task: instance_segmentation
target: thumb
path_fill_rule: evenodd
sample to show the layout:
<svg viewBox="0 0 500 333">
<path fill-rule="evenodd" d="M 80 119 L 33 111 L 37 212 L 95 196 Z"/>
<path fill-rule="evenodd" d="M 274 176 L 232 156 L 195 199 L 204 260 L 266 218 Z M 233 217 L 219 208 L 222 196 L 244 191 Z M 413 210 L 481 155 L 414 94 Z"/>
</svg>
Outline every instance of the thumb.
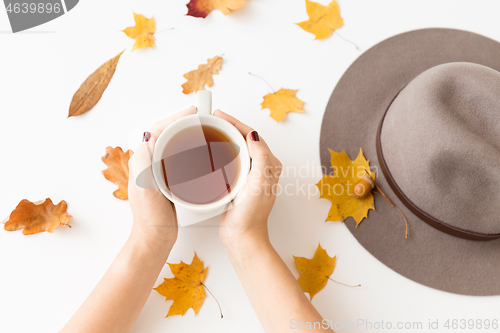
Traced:
<svg viewBox="0 0 500 333">
<path fill-rule="evenodd" d="M 156 189 L 158 188 L 152 172 L 152 158 L 154 145 L 156 141 L 156 138 L 152 136 L 150 132 L 145 132 L 142 141 L 139 145 L 129 161 L 130 180 L 129 181 L 142 188 L 147 189 Z"/>
<path fill-rule="evenodd" d="M 269 160 L 271 152 L 269 150 L 262 142 L 256 130 L 254 130 L 247 134 L 246 140 L 249 149 L 249 153 L 252 160 L 252 165 L 250 173 L 251 176 L 261 176 L 269 164 Z"/>
</svg>

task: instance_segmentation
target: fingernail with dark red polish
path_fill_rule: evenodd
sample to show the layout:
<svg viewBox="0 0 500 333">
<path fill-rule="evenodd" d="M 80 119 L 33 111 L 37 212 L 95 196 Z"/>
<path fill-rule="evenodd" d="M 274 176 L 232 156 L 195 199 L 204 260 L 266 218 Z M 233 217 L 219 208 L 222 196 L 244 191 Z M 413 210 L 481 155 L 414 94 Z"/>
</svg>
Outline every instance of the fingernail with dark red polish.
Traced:
<svg viewBox="0 0 500 333">
<path fill-rule="evenodd" d="M 144 131 L 143 138 L 143 142 L 147 142 L 149 141 L 151 137 L 151 133 L 146 131 L 145 133 Z"/>
<path fill-rule="evenodd" d="M 250 134 L 250 136 L 251 140 L 255 142 L 259 142 L 260 141 L 259 136 L 257 132 L 258 131 L 252 131 Z"/>
</svg>

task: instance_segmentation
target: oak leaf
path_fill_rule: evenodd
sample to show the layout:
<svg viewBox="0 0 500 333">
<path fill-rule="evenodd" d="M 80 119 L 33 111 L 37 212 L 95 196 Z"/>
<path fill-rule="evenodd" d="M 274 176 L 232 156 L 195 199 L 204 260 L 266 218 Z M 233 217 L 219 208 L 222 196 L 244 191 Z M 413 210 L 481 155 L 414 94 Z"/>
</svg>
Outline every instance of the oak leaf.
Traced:
<svg viewBox="0 0 500 333">
<path fill-rule="evenodd" d="M 188 11 L 187 15 L 197 17 L 205 18 L 211 11 L 215 10 L 219 10 L 227 15 L 236 10 L 244 6 L 247 0 L 191 0 L 187 5 Z"/>
<path fill-rule="evenodd" d="M 297 281 L 304 293 L 309 293 L 311 300 L 318 292 L 324 288 L 329 278 L 332 274 L 335 266 L 336 257 L 329 257 L 327 251 L 322 248 L 320 244 L 319 244 L 313 258 L 309 259 L 302 257 L 294 257 L 294 261 L 300 275 Z"/>
<path fill-rule="evenodd" d="M 264 100 L 261 105 L 263 109 L 268 109 L 271 111 L 270 116 L 278 122 L 284 119 L 288 112 L 296 112 L 301 113 L 306 112 L 302 109 L 304 102 L 297 98 L 296 94 L 298 90 L 294 90 L 281 88 L 281 89 L 274 93 L 270 93 L 264 96 Z"/>
<path fill-rule="evenodd" d="M 133 151 L 129 150 L 125 152 L 119 147 L 114 148 L 110 147 L 106 147 L 106 155 L 102 157 L 102 161 L 109 167 L 102 171 L 105 178 L 109 181 L 119 186 L 119 188 L 112 194 L 117 198 L 123 200 L 128 200 L 128 189 L 129 171 L 128 162 L 130 158 L 133 154 Z"/>
<path fill-rule="evenodd" d="M 21 201 L 7 219 L 3 221 L 5 230 L 12 231 L 23 229 L 23 234 L 28 235 L 38 233 L 45 231 L 52 233 L 59 226 L 69 226 L 68 223 L 72 216 L 67 214 L 67 204 L 64 200 L 55 206 L 50 198 L 33 203 L 25 199 Z"/>
<path fill-rule="evenodd" d="M 317 37 L 314 39 L 323 39 L 329 37 L 333 32 L 335 30 L 343 26 L 343 20 L 340 15 L 340 10 L 336 0 L 332 0 L 330 4 L 326 6 L 321 5 L 321 4 L 306 0 L 306 9 L 310 20 L 299 23 L 298 24 L 301 28 L 308 32 L 312 33 Z"/>
<path fill-rule="evenodd" d="M 367 216 L 370 209 L 375 210 L 373 194 L 371 193 L 364 199 L 356 199 L 353 194 L 354 186 L 368 171 L 373 180 L 375 177 L 375 172 L 371 172 L 369 163 L 365 158 L 361 149 L 356 159 L 353 162 L 344 151 L 338 153 L 330 150 L 333 175 L 323 175 L 323 178 L 315 185 L 319 188 L 320 194 L 320 198 L 328 199 L 332 204 L 326 221 L 343 221 L 348 217 L 353 217 L 356 222 L 356 227 Z"/>
<path fill-rule="evenodd" d="M 163 283 L 154 289 L 168 300 L 174 301 L 169 310 L 166 317 L 176 315 L 184 315 L 190 307 L 193 309 L 196 316 L 206 296 L 203 282 L 206 276 L 208 268 L 204 268 L 203 262 L 197 256 L 196 251 L 191 264 L 187 264 L 181 261 L 179 264 L 168 264 L 175 278 L 165 278 Z"/>
<path fill-rule="evenodd" d="M 153 48 L 155 43 L 155 38 L 154 34 L 156 30 L 154 18 L 148 19 L 141 14 L 134 13 L 134 18 L 136 25 L 133 27 L 128 27 L 123 31 L 127 36 L 136 40 L 133 47 L 132 51 L 146 47 L 150 47 Z"/>
<path fill-rule="evenodd" d="M 115 72 L 119 60 L 123 52 L 122 52 L 102 65 L 93 73 L 87 78 L 74 95 L 70 105 L 68 117 L 77 116 L 85 113 L 93 108 L 101 98 Z"/>
<path fill-rule="evenodd" d="M 183 75 L 188 81 L 182 85 L 184 94 L 188 94 L 192 92 L 196 92 L 204 89 L 205 85 L 209 87 L 213 85 L 213 75 L 218 74 L 219 70 L 221 69 L 223 58 L 216 55 L 213 59 L 208 59 L 206 64 L 199 65 L 198 69 L 189 72 Z"/>
</svg>

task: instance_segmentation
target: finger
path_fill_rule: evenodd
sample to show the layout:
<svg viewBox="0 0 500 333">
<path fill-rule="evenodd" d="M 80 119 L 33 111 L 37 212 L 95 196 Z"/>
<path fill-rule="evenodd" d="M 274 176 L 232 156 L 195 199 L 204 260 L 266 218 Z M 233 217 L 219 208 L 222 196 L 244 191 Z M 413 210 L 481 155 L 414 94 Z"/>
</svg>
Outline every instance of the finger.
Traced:
<svg viewBox="0 0 500 333">
<path fill-rule="evenodd" d="M 195 106 L 191 106 L 191 107 L 176 113 L 173 115 L 154 124 L 149 131 L 152 137 L 149 142 L 153 147 L 156 140 L 163 131 L 171 124 L 175 121 L 183 117 L 194 114 L 196 113 L 197 109 Z"/>
<path fill-rule="evenodd" d="M 282 166 L 280 162 L 272 153 L 259 136 L 257 131 L 252 131 L 247 135 L 246 139 L 249 150 L 249 154 L 252 160 L 252 164 L 249 176 L 250 181 L 253 183 L 253 186 L 258 187 L 263 184 L 273 184 L 280 176 Z"/>
<path fill-rule="evenodd" d="M 142 143 L 138 147 L 129 161 L 129 182 L 132 182 L 141 188 L 152 189 L 158 188 L 152 172 L 152 160 L 154 147 L 157 139 L 162 132 L 171 124 L 175 121 L 183 117 L 196 113 L 197 109 L 194 105 L 154 124 L 149 131 L 143 133 Z"/>
<path fill-rule="evenodd" d="M 265 174 L 270 165 L 271 155 L 270 151 L 264 146 L 256 131 L 251 131 L 246 136 L 246 140 L 250 156 L 252 160 L 251 167 L 246 184 L 245 185 L 241 192 L 239 192 L 234 202 L 233 202 L 236 206 L 251 198 L 255 195 L 259 196 L 262 192 L 264 184 L 268 184 L 270 183 Z"/>
<path fill-rule="evenodd" d="M 152 168 L 152 147 L 148 141 L 147 142 L 149 132 L 145 132 L 144 138 L 142 143 L 138 146 L 136 150 L 129 160 L 129 183 L 145 189 L 157 189 L 158 187 L 154 179 Z"/>
<path fill-rule="evenodd" d="M 253 128 L 245 124 L 233 117 L 225 113 L 220 110 L 215 110 L 214 115 L 223 119 L 224 119 L 229 122 L 239 130 L 244 137 L 246 137 L 249 133 L 253 131 Z"/>
<path fill-rule="evenodd" d="M 262 141 L 257 132 L 258 131 L 252 131 L 247 134 L 246 139 L 249 150 L 249 154 L 252 160 L 252 168 L 250 172 L 250 176 L 260 176 L 264 175 L 265 170 L 270 164 L 270 160 L 272 156 L 271 152 L 264 146 Z"/>
<path fill-rule="evenodd" d="M 197 109 L 194 105 L 184 110 L 178 112 L 173 115 L 155 123 L 150 130 L 143 133 L 143 137 L 142 142 L 146 144 L 147 151 L 150 155 L 150 159 L 152 159 L 154 147 L 157 139 L 165 129 L 175 121 L 183 117 L 194 114 L 196 113 Z M 138 149 L 141 149 L 142 143 Z"/>
<path fill-rule="evenodd" d="M 241 134 L 245 137 L 247 137 L 249 133 L 250 133 L 255 130 L 254 129 L 235 118 L 231 116 L 220 110 L 215 110 L 214 115 L 223 119 L 229 122 L 239 130 Z M 267 143 L 261 137 L 260 141 L 262 145 L 268 149 L 269 149 Z"/>
</svg>

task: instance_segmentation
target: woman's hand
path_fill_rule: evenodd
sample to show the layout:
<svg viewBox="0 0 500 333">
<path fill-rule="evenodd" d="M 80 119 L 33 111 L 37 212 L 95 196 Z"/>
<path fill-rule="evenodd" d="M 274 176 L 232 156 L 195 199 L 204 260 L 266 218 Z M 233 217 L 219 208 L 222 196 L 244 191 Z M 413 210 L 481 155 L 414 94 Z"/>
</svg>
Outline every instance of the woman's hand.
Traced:
<svg viewBox="0 0 500 333">
<path fill-rule="evenodd" d="M 179 118 L 195 113 L 197 108 L 191 107 L 155 124 L 150 130 L 144 133 L 143 141 L 129 161 L 129 182 L 128 193 L 134 220 L 130 237 L 104 276 L 83 304 L 66 325 L 61 332 L 82 333 L 97 333 L 130 332 L 143 308 L 177 238 L 177 224 L 174 206 L 163 195 L 155 184 L 151 166 L 153 150 L 156 140 L 166 127 Z"/>
<path fill-rule="evenodd" d="M 131 236 L 137 237 L 144 242 L 153 242 L 171 246 L 175 243 L 178 231 L 176 215 L 174 206 L 162 193 L 159 189 L 154 179 L 151 166 L 154 147 L 157 139 L 162 132 L 172 123 L 176 120 L 188 115 L 195 114 L 197 109 L 193 106 L 161 121 L 154 124 L 150 130 L 144 133 L 143 141 L 129 161 L 129 185 L 128 189 L 130 204 L 134 220 L 132 230 Z"/>
<path fill-rule="evenodd" d="M 197 112 L 193 107 L 155 124 L 151 130 L 145 133 L 143 142 L 129 161 L 130 176 L 129 181 L 129 197 L 134 220 L 131 236 L 103 278 L 62 331 L 75 333 L 130 332 L 147 299 L 177 237 L 177 224 L 174 206 L 164 197 L 157 187 L 152 187 L 154 180 L 151 169 L 151 157 L 156 140 L 163 130 L 178 118 Z M 227 249 L 231 262 L 243 285 L 253 307 L 266 332 L 280 333 L 290 332 L 291 319 L 300 322 L 322 322 L 322 318 L 305 296 L 289 269 L 270 244 L 267 229 L 267 220 L 275 200 L 275 192 L 282 166 L 256 132 L 227 114 L 216 110 L 215 115 L 231 122 L 246 138 L 252 160 L 252 167 L 244 187 L 234 201 L 234 207 L 222 215 L 220 237 Z"/>
<path fill-rule="evenodd" d="M 290 325 L 293 319 L 299 322 L 322 322 L 323 318 L 315 309 L 302 291 L 293 275 L 273 247 L 269 240 L 267 226 L 268 217 L 275 201 L 275 195 L 282 168 L 280 161 L 272 154 L 264 140 L 251 128 L 219 110 L 213 114 L 230 122 L 245 136 L 252 161 L 252 166 L 246 183 L 233 202 L 234 206 L 223 214 L 220 226 L 220 238 L 226 249 L 229 258 L 263 327 L 265 332 L 280 333 L 293 331 Z M 330 330 L 314 329 L 310 332 L 334 332 Z"/>
<path fill-rule="evenodd" d="M 268 242 L 267 220 L 275 201 L 275 193 L 282 167 L 281 162 L 274 156 L 265 142 L 253 129 L 234 118 L 219 110 L 213 114 L 228 121 L 237 128 L 246 139 L 252 161 L 251 171 L 248 176 L 246 183 L 233 202 L 233 207 L 223 214 L 220 224 L 220 237 L 222 242 L 227 249 L 236 246 L 245 246 L 250 243 L 255 243 Z"/>
</svg>

